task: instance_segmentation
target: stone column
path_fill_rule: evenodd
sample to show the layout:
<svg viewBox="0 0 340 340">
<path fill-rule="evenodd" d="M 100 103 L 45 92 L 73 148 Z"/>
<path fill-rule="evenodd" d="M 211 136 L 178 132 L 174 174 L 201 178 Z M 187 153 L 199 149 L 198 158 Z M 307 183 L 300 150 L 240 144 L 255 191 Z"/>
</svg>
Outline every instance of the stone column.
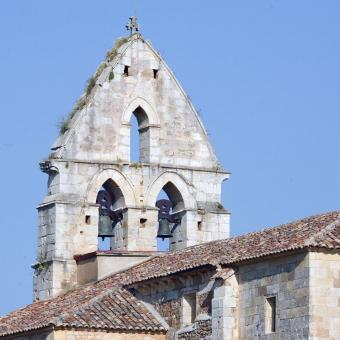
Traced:
<svg viewBox="0 0 340 340">
<path fill-rule="evenodd" d="M 213 340 L 235 340 L 239 339 L 238 324 L 238 282 L 234 269 L 226 268 L 228 269 L 221 269 L 215 277 L 221 283 L 214 290 L 214 296 L 212 300 L 212 336 Z"/>
</svg>

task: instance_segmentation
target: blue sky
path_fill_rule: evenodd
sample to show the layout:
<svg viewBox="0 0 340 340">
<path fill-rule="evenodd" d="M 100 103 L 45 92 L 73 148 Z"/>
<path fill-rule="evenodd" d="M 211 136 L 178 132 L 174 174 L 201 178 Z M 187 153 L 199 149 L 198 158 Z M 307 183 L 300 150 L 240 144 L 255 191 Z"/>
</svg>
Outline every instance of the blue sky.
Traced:
<svg viewBox="0 0 340 340">
<path fill-rule="evenodd" d="M 136 12 L 139 17 L 143 35 L 153 43 L 173 70 L 199 111 L 222 164 L 233 174 L 223 187 L 223 203 L 232 213 L 232 234 L 236 235 L 289 221 L 316 213 L 339 209 L 340 169 L 340 62 L 340 1 L 291 0 L 205 1 L 157 1 L 61 0 L 55 1 L 31 0 L 2 0 L 0 4 L 0 70 L 1 74 L 0 91 L 1 100 L 0 151 L 1 166 L 0 187 L 1 230 L 0 247 L 2 278 L 0 282 L 0 315 L 31 302 L 32 276 L 30 264 L 34 262 L 37 230 L 37 217 L 35 208 L 45 195 L 47 177 L 39 171 L 38 162 L 46 156 L 56 135 L 58 121 L 69 112 L 89 77 L 118 37 L 126 34 L 124 27 L 128 17 Z"/>
</svg>

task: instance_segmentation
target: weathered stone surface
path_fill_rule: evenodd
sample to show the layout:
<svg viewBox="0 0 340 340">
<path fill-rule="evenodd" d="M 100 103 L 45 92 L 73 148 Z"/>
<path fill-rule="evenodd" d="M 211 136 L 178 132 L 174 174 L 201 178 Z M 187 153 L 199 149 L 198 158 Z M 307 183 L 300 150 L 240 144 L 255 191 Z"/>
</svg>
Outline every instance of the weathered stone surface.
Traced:
<svg viewBox="0 0 340 340">
<path fill-rule="evenodd" d="M 309 331 L 309 267 L 308 254 L 293 255 L 270 260 L 266 260 L 252 264 L 239 267 L 239 288 L 240 324 L 240 339 L 254 339 L 257 335 L 261 338 L 272 339 L 278 337 L 281 339 L 305 339 Z M 265 309 L 266 298 L 275 296 L 277 300 L 277 331 L 271 334 L 265 331 L 266 320 Z"/>
<path fill-rule="evenodd" d="M 235 340 L 239 339 L 239 305 L 239 294 L 238 277 L 234 270 L 228 268 L 225 274 L 221 273 L 218 283 L 214 290 L 212 302 L 212 338 L 218 340 Z"/>
<path fill-rule="evenodd" d="M 335 339 L 340 339 L 340 288 L 339 284 L 340 274 L 340 254 L 335 252 L 311 252 L 309 255 L 309 268 L 310 272 L 309 287 L 310 292 L 309 293 L 310 298 L 309 302 L 310 314 L 310 336 L 312 340 Z"/>
<path fill-rule="evenodd" d="M 97 330 L 92 331 L 88 331 L 73 329 L 75 330 L 63 330 L 37 331 L 33 333 L 27 333 L 21 336 L 20 335 L 12 336 L 5 337 L 5 339 L 22 340 L 165 340 L 167 335 L 154 332 L 137 333 L 129 332 L 108 332 Z"/>
<path fill-rule="evenodd" d="M 53 332 L 53 340 L 166 340 L 166 334 L 159 334 L 152 332 L 139 333 L 127 332 L 110 332 L 110 333 L 102 331 L 94 331 L 90 332 L 81 330 L 57 330 Z"/>
<path fill-rule="evenodd" d="M 201 243 L 229 237 L 229 215 L 221 205 L 221 182 L 229 177 L 219 164 L 202 123 L 189 99 L 160 55 L 137 33 L 121 42 L 110 58 L 97 71 L 92 89 L 81 98 L 78 111 L 65 123 L 64 130 L 53 146 L 50 158 L 41 168 L 49 174 L 48 195 L 39 206 L 39 229 L 37 262 L 34 280 L 34 299 L 46 299 L 64 292 L 77 284 L 76 266 L 72 256 L 97 251 L 98 211 L 96 200 L 98 192 L 106 181 L 111 181 L 111 187 L 116 188 L 114 209 L 125 208 L 123 221 L 116 225 L 111 243 L 112 249 L 134 251 L 157 251 L 156 237 L 158 220 L 158 211 L 155 206 L 158 194 L 164 188 L 173 204 L 173 212 L 178 212 L 182 222 L 174 228 L 170 248 L 174 250 Z M 130 123 L 132 115 L 136 116 L 139 127 L 139 163 L 133 163 L 130 158 Z M 153 70 L 158 70 L 155 79 Z M 110 78 L 111 71 L 115 76 Z"/>
<path fill-rule="evenodd" d="M 211 320 L 206 320 L 204 321 L 200 321 L 196 322 L 194 327 L 190 330 L 181 332 L 178 335 L 178 340 L 204 340 L 213 339 L 211 336 L 212 329 Z"/>
</svg>

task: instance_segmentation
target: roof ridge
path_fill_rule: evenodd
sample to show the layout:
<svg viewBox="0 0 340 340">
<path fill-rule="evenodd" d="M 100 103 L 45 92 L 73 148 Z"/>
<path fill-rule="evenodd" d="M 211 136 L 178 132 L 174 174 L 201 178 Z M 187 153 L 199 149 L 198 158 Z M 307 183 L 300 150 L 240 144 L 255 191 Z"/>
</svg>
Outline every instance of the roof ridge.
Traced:
<svg viewBox="0 0 340 340">
<path fill-rule="evenodd" d="M 288 222 L 284 223 L 274 226 L 263 227 L 261 230 L 254 231 L 239 235 L 218 240 L 214 240 L 191 246 L 182 249 L 176 250 L 171 251 L 159 256 L 165 256 L 169 254 L 179 253 L 182 252 L 189 251 L 189 250 L 201 247 L 205 247 L 206 245 L 210 245 L 216 243 L 222 243 L 242 238 L 260 234 L 264 232 L 270 231 L 282 228 L 286 226 L 300 222 L 300 223 L 323 216 L 328 216 L 332 214 L 336 213 L 340 215 L 340 210 L 335 210 L 329 212 L 321 213 L 308 216 Z"/>
<path fill-rule="evenodd" d="M 233 239 L 242 238 L 247 236 L 256 235 L 261 233 L 278 229 L 295 224 L 299 222 L 301 223 L 323 216 L 328 216 L 332 214 L 336 213 L 340 214 L 340 210 L 336 210 L 328 212 L 316 214 L 309 216 L 308 216 L 288 222 L 274 226 L 271 226 L 265 227 L 260 230 L 254 231 L 240 235 L 238 235 L 224 240 L 229 240 Z M 211 241 L 209 242 L 213 242 L 215 241 Z"/>
<path fill-rule="evenodd" d="M 337 227 L 340 225 L 340 215 L 339 218 L 329 224 L 329 225 L 318 232 L 305 241 L 305 246 L 314 246 L 318 244 L 320 239 L 322 239 L 324 235 L 325 236 L 331 231 L 332 231 Z"/>
</svg>

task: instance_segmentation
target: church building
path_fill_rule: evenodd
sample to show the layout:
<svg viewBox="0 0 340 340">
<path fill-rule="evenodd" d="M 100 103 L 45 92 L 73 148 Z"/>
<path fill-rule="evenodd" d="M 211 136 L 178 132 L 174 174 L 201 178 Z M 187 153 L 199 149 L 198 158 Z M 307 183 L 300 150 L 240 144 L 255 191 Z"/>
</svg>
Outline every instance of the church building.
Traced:
<svg viewBox="0 0 340 340">
<path fill-rule="evenodd" d="M 33 303 L 0 318 L 0 339 L 41 340 L 117 340 L 206 339 L 215 340 L 286 339 L 340 339 L 340 211 L 317 215 L 276 227 L 236 237 L 229 238 L 229 211 L 221 204 L 221 185 L 229 176 L 217 159 L 202 122 L 190 99 L 160 55 L 139 32 L 136 17 L 131 17 L 128 26 L 131 36 L 119 39 L 90 79 L 84 92 L 67 118 L 61 123 L 60 132 L 47 159 L 40 163 L 40 168 L 49 177 L 47 194 L 38 207 L 39 220 L 36 261 L 33 265 Z M 138 144 L 138 156 L 133 153 L 132 144 Z"/>
</svg>

